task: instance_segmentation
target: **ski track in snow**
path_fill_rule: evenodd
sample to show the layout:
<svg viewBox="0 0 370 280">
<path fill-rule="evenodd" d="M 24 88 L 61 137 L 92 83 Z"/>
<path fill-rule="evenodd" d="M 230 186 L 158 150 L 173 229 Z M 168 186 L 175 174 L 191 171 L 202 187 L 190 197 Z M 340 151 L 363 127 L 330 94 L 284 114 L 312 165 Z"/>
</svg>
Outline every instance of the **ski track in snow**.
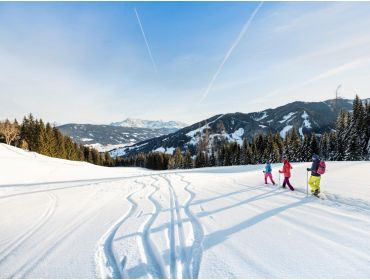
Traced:
<svg viewBox="0 0 370 280">
<path fill-rule="evenodd" d="M 25 242 L 33 236 L 43 225 L 45 225 L 52 216 L 56 209 L 57 205 L 57 197 L 52 193 L 48 193 L 49 202 L 50 202 L 46 210 L 41 216 L 39 220 L 30 227 L 26 229 L 24 233 L 15 237 L 13 242 L 12 242 L 3 249 L 0 252 L 0 264 L 14 251 L 18 248 Z"/>
<path fill-rule="evenodd" d="M 185 180 L 185 176 L 175 173 L 171 174 L 160 174 L 157 176 L 151 176 L 152 181 L 149 185 L 154 189 L 145 197 L 153 204 L 153 210 L 149 217 L 141 226 L 138 230 L 141 242 L 139 245 L 139 251 L 141 247 L 142 258 L 146 260 L 147 266 L 147 273 L 154 278 L 198 278 L 203 251 L 202 247 L 202 243 L 204 236 L 203 229 L 200 222 L 190 210 L 190 206 L 195 197 L 195 192 L 190 190 L 190 182 Z M 113 240 L 116 233 L 123 225 L 126 221 L 135 217 L 142 216 L 143 210 L 138 211 L 138 203 L 133 200 L 133 195 L 138 193 L 138 189 L 127 195 L 126 199 L 131 205 L 129 210 L 114 224 L 108 230 L 101 238 L 98 243 L 98 248 L 96 252 L 96 262 L 99 272 L 101 278 L 128 278 L 128 274 L 123 270 L 125 269 L 120 262 L 126 262 L 130 256 L 125 256 L 121 258 L 122 260 L 117 262 L 114 252 Z M 160 189 L 159 185 L 160 181 L 158 178 L 162 178 L 167 183 L 170 208 L 170 220 L 167 225 L 168 230 L 167 235 L 169 247 L 169 275 L 167 275 L 164 260 L 152 240 L 150 235 L 152 227 L 160 212 L 164 210 L 154 196 Z M 168 176 L 176 175 L 184 185 L 184 190 L 189 194 L 183 206 L 179 203 L 175 188 Z M 183 224 L 184 221 L 190 222 L 194 238 L 193 242 L 188 249 L 186 245 L 186 239 Z M 183 219 L 181 215 L 182 208 L 187 217 Z M 145 182 L 136 182 L 142 185 L 142 189 L 146 186 Z"/>
<path fill-rule="evenodd" d="M 66 230 L 63 230 L 63 233 L 56 238 L 56 240 L 51 240 L 51 241 L 47 249 L 37 257 L 31 259 L 19 268 L 16 272 L 12 274 L 9 278 L 24 278 L 44 259 L 50 254 L 59 246 L 79 228 L 94 218 L 94 214 L 103 207 L 100 206 L 100 208 L 96 208 L 87 212 L 87 214 L 79 216 L 74 217 L 69 225 L 67 225 Z M 45 238 L 47 239 L 43 241 L 48 243 L 53 237 L 52 235 L 50 238 Z M 81 210 L 85 208 L 86 205 L 82 205 L 80 208 Z"/>
</svg>

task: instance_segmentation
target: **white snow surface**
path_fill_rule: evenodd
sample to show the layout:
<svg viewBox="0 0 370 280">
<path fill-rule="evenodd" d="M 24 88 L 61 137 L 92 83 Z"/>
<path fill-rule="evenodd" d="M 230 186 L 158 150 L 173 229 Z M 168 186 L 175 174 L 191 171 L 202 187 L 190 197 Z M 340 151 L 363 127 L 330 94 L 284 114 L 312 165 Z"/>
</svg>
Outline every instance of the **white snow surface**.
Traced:
<svg viewBox="0 0 370 280">
<path fill-rule="evenodd" d="M 87 138 L 81 138 L 81 141 L 85 142 L 89 142 L 94 140 L 95 139 Z"/>
<path fill-rule="evenodd" d="M 292 125 L 288 125 L 284 127 L 280 132 L 280 136 L 283 138 L 285 138 L 286 134 L 294 127 Z"/>
<path fill-rule="evenodd" d="M 174 155 L 173 154 L 175 150 L 175 148 L 173 147 L 168 148 L 160 147 L 156 149 L 155 148 L 154 152 L 160 152 L 165 153 L 170 155 Z"/>
<path fill-rule="evenodd" d="M 243 128 L 239 128 L 239 129 L 230 134 L 230 138 L 234 141 L 238 143 L 240 145 L 242 145 L 243 140 L 242 137 L 244 134 L 244 130 Z"/>
<path fill-rule="evenodd" d="M 93 143 L 95 144 L 91 144 L 85 145 L 96 149 L 100 152 L 109 152 L 115 149 L 124 148 L 130 145 L 132 145 L 127 143 L 123 144 L 113 144 L 103 145 L 99 143 Z"/>
<path fill-rule="evenodd" d="M 260 112 L 264 114 L 262 116 L 258 118 L 254 118 L 255 121 L 260 121 L 268 117 L 267 113 L 264 111 L 265 112 Z"/>
<path fill-rule="evenodd" d="M 303 124 L 302 125 L 299 129 L 299 134 L 300 132 L 301 137 L 304 137 L 303 131 L 303 127 L 310 128 L 312 128 L 311 124 L 309 120 L 309 116 L 306 111 L 304 111 L 301 116 L 303 120 Z"/>
<path fill-rule="evenodd" d="M 284 116 L 283 116 L 282 120 L 278 121 L 281 123 L 287 122 L 291 120 L 292 118 L 297 112 L 290 112 L 290 113 Z"/>
<path fill-rule="evenodd" d="M 177 170 L 156 172 L 138 168 L 104 168 L 85 163 L 54 159 L 0 144 L 0 278 L 7 278 L 247 278 L 368 278 L 370 274 L 370 187 L 369 162 L 327 162 L 327 172 L 322 178 L 323 200 L 306 195 L 306 169 L 311 163 L 293 163 L 291 182 L 297 191 L 293 192 L 263 182 L 263 165 Z M 277 170 L 282 164 L 273 164 L 273 177 L 278 182 Z"/>
<path fill-rule="evenodd" d="M 306 112 L 305 110 L 301 116 L 303 120 L 303 126 L 307 128 L 311 128 L 311 124 L 309 120 L 309 116 Z"/>
</svg>

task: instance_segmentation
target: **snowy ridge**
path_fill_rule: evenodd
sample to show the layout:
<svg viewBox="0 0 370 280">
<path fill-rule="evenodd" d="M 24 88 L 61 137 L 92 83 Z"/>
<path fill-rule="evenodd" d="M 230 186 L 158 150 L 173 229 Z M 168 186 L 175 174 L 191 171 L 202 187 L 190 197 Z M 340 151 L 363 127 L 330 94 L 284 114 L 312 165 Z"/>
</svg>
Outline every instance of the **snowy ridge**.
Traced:
<svg viewBox="0 0 370 280">
<path fill-rule="evenodd" d="M 164 129 L 162 128 L 169 129 L 180 129 L 188 125 L 182 122 L 174 121 L 151 120 L 146 120 L 130 118 L 127 118 L 126 120 L 119 122 L 114 122 L 109 125 L 115 126 L 128 127 L 142 128 L 159 129 Z"/>
</svg>

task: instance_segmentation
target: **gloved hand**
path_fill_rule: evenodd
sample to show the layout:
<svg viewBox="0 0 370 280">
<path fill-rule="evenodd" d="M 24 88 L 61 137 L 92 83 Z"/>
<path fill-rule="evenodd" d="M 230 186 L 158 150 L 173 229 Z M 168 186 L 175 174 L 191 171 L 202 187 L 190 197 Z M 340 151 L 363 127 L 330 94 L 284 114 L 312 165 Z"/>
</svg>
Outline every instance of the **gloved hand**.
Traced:
<svg viewBox="0 0 370 280">
<path fill-rule="evenodd" d="M 309 168 L 307 168 L 307 171 L 311 171 L 311 169 Z"/>
</svg>

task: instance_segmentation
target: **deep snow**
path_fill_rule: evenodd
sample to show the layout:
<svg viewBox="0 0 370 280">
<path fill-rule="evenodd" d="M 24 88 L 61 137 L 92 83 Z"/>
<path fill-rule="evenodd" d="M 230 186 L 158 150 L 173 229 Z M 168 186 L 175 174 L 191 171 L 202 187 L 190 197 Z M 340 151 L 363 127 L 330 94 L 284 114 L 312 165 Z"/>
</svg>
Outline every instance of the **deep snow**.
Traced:
<svg viewBox="0 0 370 280">
<path fill-rule="evenodd" d="M 53 159 L 0 144 L 0 277 L 5 278 L 98 278 L 102 277 L 157 278 L 367 278 L 370 274 L 370 209 L 369 162 L 327 162 L 327 173 L 322 179 L 322 187 L 326 200 L 306 196 L 306 168 L 310 163 L 293 163 L 292 182 L 297 191 L 292 192 L 270 185 L 264 186 L 261 166 L 244 166 L 156 172 L 137 168 L 103 168 L 84 163 Z M 276 182 L 278 178 L 276 164 L 273 172 Z"/>
</svg>

